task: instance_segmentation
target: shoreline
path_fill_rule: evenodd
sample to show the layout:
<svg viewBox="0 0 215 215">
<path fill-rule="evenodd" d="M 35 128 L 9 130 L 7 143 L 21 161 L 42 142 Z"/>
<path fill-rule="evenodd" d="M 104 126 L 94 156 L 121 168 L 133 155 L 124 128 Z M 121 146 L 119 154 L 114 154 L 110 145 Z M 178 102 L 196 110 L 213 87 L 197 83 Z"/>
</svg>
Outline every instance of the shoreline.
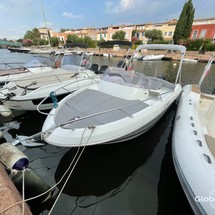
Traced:
<svg viewBox="0 0 215 215">
<path fill-rule="evenodd" d="M 208 61 L 213 54 L 215 52 L 206 52 L 202 54 L 197 51 L 186 51 L 185 58 L 186 59 L 196 60 L 201 63 L 203 63 L 208 62 Z M 126 53 L 130 58 L 134 52 L 134 50 L 130 50 L 129 49 L 128 54 L 126 49 L 122 49 L 118 51 L 114 51 L 113 49 L 102 49 L 100 50 L 95 52 L 94 55 L 95 56 L 103 56 L 104 52 L 106 54 L 112 55 L 114 57 L 118 57 L 122 58 L 126 56 Z M 165 55 L 164 60 L 175 61 L 179 61 L 180 59 L 180 54 L 178 54 L 174 52 L 170 53 L 167 51 L 158 51 L 146 50 L 148 51 L 144 51 L 142 54 L 146 55 L 155 54 L 160 55 L 158 54 L 163 54 Z M 89 48 L 88 47 L 87 52 L 92 52 L 95 50 L 91 48 Z"/>
</svg>

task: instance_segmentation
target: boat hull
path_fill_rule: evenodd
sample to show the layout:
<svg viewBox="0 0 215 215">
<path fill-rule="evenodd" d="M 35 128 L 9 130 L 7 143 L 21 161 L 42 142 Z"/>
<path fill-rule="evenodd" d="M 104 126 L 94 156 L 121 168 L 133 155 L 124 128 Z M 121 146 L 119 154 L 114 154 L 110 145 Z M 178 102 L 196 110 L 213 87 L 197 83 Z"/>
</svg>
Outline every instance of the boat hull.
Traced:
<svg viewBox="0 0 215 215">
<path fill-rule="evenodd" d="M 48 110 L 53 108 L 54 104 L 53 100 L 50 95 L 51 92 L 55 92 L 55 95 L 57 99 L 56 104 L 66 96 L 81 88 L 87 87 L 88 86 L 94 83 L 100 79 L 99 75 L 97 77 L 89 79 L 88 77 L 86 78 L 81 78 L 73 80 L 48 85 L 37 89 L 28 94 L 21 96 L 21 93 L 25 90 L 21 89 L 18 96 L 15 96 L 5 101 L 4 101 L 3 105 L 7 108 L 11 109 L 12 110 L 25 110 L 30 111 L 39 109 L 40 110 Z"/>
<path fill-rule="evenodd" d="M 149 61 L 160 60 L 165 56 L 163 55 L 147 55 L 143 57 L 142 58 L 143 61 Z"/>
<path fill-rule="evenodd" d="M 112 143 L 116 143 L 132 139 L 146 132 L 155 125 L 158 121 L 165 113 L 173 102 L 177 99 L 181 92 L 181 87 L 178 86 L 177 90 L 169 93 L 169 97 L 165 95 L 165 98 L 158 99 L 153 105 L 149 105 L 145 108 L 137 112 L 131 116 L 128 116 L 123 118 L 106 124 L 96 125 L 90 125 L 83 128 L 67 129 L 62 126 L 58 126 L 50 132 L 46 132 L 51 128 L 56 127 L 55 120 L 54 116 L 58 109 L 52 110 L 46 120 L 43 126 L 42 130 L 44 133 L 41 137 L 48 143 L 54 145 L 65 147 L 75 147 L 87 145 L 88 146 L 92 145 Z"/>
<path fill-rule="evenodd" d="M 192 85 L 188 85 L 183 88 L 183 92 L 181 96 L 180 101 L 178 105 L 177 112 L 175 119 L 173 134 L 172 139 L 172 154 L 175 168 L 179 179 L 183 189 L 190 204 L 195 214 L 215 214 L 215 171 L 214 166 L 215 160 L 209 149 L 206 141 L 203 127 L 202 127 L 198 113 L 198 108 L 202 100 L 200 94 L 197 92 L 192 91 Z"/>
</svg>

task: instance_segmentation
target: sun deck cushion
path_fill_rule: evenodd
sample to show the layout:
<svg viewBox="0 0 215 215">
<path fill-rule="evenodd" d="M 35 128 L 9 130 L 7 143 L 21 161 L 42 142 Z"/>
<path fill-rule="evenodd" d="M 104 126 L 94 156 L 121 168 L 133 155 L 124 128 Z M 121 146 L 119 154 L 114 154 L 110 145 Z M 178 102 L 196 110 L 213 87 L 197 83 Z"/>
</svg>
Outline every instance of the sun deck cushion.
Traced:
<svg viewBox="0 0 215 215">
<path fill-rule="evenodd" d="M 92 125 L 99 125 L 108 123 L 130 116 L 139 111 L 147 107 L 147 104 L 138 100 L 129 100 L 123 99 L 116 97 L 94 90 L 87 89 L 66 101 L 65 105 L 62 106 L 58 111 L 55 118 L 55 123 L 59 126 L 68 121 L 82 117 L 91 116 L 81 120 L 76 121 L 72 123 L 66 125 L 65 127 L 70 129 L 81 128 L 86 127 Z"/>
<path fill-rule="evenodd" d="M 205 134 L 205 138 L 208 146 L 214 158 L 215 158 L 215 138 L 207 134 Z"/>
</svg>

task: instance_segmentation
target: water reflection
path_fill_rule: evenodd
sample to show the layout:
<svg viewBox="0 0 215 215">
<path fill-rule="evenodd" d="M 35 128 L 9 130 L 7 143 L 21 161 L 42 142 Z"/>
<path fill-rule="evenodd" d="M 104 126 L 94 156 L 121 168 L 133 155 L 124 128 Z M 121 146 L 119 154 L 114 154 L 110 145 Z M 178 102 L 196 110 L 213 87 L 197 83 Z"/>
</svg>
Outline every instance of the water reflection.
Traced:
<svg viewBox="0 0 215 215">
<path fill-rule="evenodd" d="M 175 171 L 174 165 L 172 161 L 173 160 L 172 156 L 171 139 L 172 133 L 172 129 L 165 148 L 165 153 L 162 162 L 160 170 L 160 174 L 158 186 L 158 208 L 157 213 L 158 215 L 175 214 L 181 214 L 192 215 L 193 213 L 189 204 L 186 198 L 183 190 L 178 179 L 177 175 Z"/>
<path fill-rule="evenodd" d="M 68 206 L 69 214 L 80 214 L 84 210 L 87 215 L 90 211 L 94 211 L 94 214 L 100 214 L 99 210 L 105 211 L 106 210 L 110 211 L 111 204 L 115 205 L 114 211 L 110 214 L 119 214 L 115 212 L 121 210 L 121 214 L 126 214 L 126 211 L 132 211 L 132 214 L 142 214 L 143 211 L 148 211 L 148 214 L 152 214 L 156 211 L 157 199 L 157 191 L 156 186 L 158 185 L 159 177 L 159 170 L 165 148 L 166 140 L 169 136 L 172 126 L 173 118 L 175 111 L 175 105 L 159 122 L 155 127 L 145 134 L 131 141 L 128 141 L 120 144 L 95 146 L 86 148 L 83 155 L 77 165 L 63 192 L 64 195 L 62 195 L 54 211 L 56 215 L 58 213 L 63 202 L 69 202 L 68 195 L 70 196 L 70 206 Z M 58 181 L 61 177 L 68 167 L 77 149 L 71 149 L 61 159 L 55 173 L 55 180 Z M 120 202 L 125 198 L 134 206 L 129 205 L 117 206 L 115 204 Z M 137 197 L 134 200 L 132 197 L 135 192 Z M 148 190 L 153 185 L 152 193 Z M 62 189 L 62 184 L 60 184 L 59 189 Z M 150 204 L 146 203 L 150 200 Z M 136 206 L 133 205 L 136 201 Z M 151 182 L 150 179 L 154 178 Z M 101 213 L 105 214 L 109 213 Z"/>
</svg>

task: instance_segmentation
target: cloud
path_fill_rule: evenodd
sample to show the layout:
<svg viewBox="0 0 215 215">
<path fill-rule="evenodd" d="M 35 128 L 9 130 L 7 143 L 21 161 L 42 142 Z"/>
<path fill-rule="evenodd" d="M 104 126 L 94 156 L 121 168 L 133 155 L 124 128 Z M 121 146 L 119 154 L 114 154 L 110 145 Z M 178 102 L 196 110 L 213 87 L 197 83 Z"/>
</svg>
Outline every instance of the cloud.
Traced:
<svg viewBox="0 0 215 215">
<path fill-rule="evenodd" d="M 63 12 L 62 16 L 64 17 L 74 19 L 81 18 L 85 17 L 82 15 L 75 15 L 72 13 L 67 12 Z"/>
<path fill-rule="evenodd" d="M 125 12 L 130 14 L 134 14 L 134 15 L 138 13 L 138 14 L 142 13 L 143 14 L 149 14 L 147 15 L 159 13 L 162 9 L 163 10 L 172 4 L 170 0 L 166 0 L 165 2 L 158 0 L 107 0 L 105 3 L 105 12 L 108 13 L 117 14 Z"/>
<path fill-rule="evenodd" d="M 105 4 L 106 7 L 105 11 L 108 13 L 119 13 L 129 10 L 135 6 L 136 2 L 135 0 L 120 0 L 117 4 L 113 4 L 115 3 L 111 1 L 106 1 Z"/>
</svg>

